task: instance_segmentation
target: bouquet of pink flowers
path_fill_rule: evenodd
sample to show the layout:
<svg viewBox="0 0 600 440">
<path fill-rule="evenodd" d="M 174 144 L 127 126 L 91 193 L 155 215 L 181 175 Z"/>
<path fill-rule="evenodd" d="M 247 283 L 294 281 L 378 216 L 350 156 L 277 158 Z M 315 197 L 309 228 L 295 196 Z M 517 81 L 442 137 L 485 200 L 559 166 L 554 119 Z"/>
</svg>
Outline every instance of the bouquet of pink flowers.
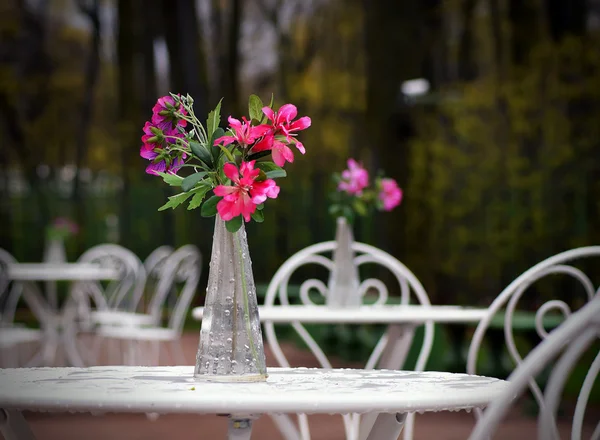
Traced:
<svg viewBox="0 0 600 440">
<path fill-rule="evenodd" d="M 277 198 L 280 189 L 274 179 L 287 176 L 282 166 L 294 160 L 292 145 L 304 154 L 305 150 L 296 133 L 311 126 L 311 119 L 306 116 L 297 119 L 297 108 L 291 104 L 284 104 L 278 111 L 273 111 L 273 98 L 268 106 L 264 105 L 258 96 L 252 94 L 249 99 L 249 118 L 243 117 L 241 121 L 230 116 L 228 132 L 219 127 L 221 102 L 209 114 L 205 127 L 194 114 L 192 97 L 172 94 L 157 99 L 151 120 L 144 125 L 140 155 L 151 162 L 146 169 L 147 173 L 159 175 L 169 185 L 181 188 L 182 192 L 169 198 L 168 202 L 159 209 L 175 208 L 189 199 L 188 210 L 200 207 L 202 216 L 209 217 L 219 214 L 225 222 L 228 231 L 235 232 L 242 226 L 242 220 L 261 222 L 265 219 L 262 212 L 264 202 L 269 198 Z M 188 166 L 192 172 L 183 177 L 177 174 L 179 170 Z M 204 200 L 211 190 L 213 195 Z"/>
<path fill-rule="evenodd" d="M 352 223 L 356 214 L 366 216 L 371 210 L 391 211 L 401 203 L 403 193 L 394 179 L 384 177 L 381 173 L 375 178 L 374 185 L 370 185 L 369 172 L 358 162 L 351 158 L 347 162 L 348 168 L 341 173 L 334 173 L 333 178 L 336 185 L 336 191 L 331 194 L 332 205 L 329 210 L 332 215 L 346 217 Z"/>
<path fill-rule="evenodd" d="M 47 227 L 46 232 L 48 239 L 53 240 L 64 240 L 72 236 L 77 234 L 79 232 L 79 228 L 77 224 L 68 218 L 64 217 L 58 217 L 53 220 L 51 225 Z"/>
</svg>

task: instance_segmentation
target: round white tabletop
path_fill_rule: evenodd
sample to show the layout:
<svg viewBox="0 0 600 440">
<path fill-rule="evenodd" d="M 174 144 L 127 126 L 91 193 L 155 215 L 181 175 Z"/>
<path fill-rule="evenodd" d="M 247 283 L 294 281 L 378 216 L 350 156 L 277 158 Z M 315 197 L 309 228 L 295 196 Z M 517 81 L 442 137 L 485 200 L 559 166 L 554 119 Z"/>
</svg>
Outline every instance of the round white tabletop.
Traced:
<svg viewBox="0 0 600 440">
<path fill-rule="evenodd" d="M 17 263 L 8 266 L 8 278 L 17 281 L 85 281 L 108 280 L 118 279 L 119 274 L 117 270 L 110 268 L 101 267 L 95 264 L 83 263 Z"/>
<path fill-rule="evenodd" d="M 458 306 L 377 305 L 348 308 L 332 308 L 327 306 L 305 305 L 293 305 L 289 306 L 259 306 L 259 314 L 261 321 L 269 321 L 275 323 L 288 323 L 296 321 L 304 323 L 335 323 L 358 324 L 374 323 L 395 324 L 420 324 L 430 321 L 441 323 L 465 323 L 470 322 L 477 323 L 487 315 L 488 309 L 465 308 Z M 202 319 L 203 313 L 203 307 L 195 307 L 192 313 L 194 318 L 198 320 Z"/>
<path fill-rule="evenodd" d="M 382 413 L 401 413 L 468 409 L 485 406 L 506 389 L 508 383 L 500 379 L 451 373 L 376 370 L 285 368 L 269 368 L 267 381 L 262 383 L 215 383 L 194 380 L 192 366 L 172 367 L 117 367 L 5 369 L 0 371 L 0 408 L 22 410 L 100 412 L 208 413 L 216 414 L 349 413 L 377 412 Z"/>
</svg>

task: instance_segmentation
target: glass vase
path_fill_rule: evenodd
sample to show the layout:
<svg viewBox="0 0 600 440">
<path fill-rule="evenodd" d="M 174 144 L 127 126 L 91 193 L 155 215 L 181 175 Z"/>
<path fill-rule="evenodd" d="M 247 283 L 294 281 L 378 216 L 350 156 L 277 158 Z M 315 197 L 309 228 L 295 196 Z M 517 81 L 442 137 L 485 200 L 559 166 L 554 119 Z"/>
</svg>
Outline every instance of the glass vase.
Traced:
<svg viewBox="0 0 600 440">
<path fill-rule="evenodd" d="M 243 225 L 235 234 L 227 231 L 225 223 L 218 215 L 216 217 L 207 289 L 194 375 L 196 379 L 201 380 L 228 382 L 250 382 L 267 380 L 266 367 L 261 328 L 259 319 L 257 299 L 245 229 Z"/>
<path fill-rule="evenodd" d="M 354 262 L 354 252 L 352 247 L 354 241 L 351 228 L 345 217 L 337 217 L 336 236 L 336 248 L 334 249 L 332 258 L 333 264 L 328 283 L 328 293 L 326 301 L 327 305 L 333 307 L 356 307 L 362 304 L 362 298 L 359 294 L 359 287 L 360 283 L 359 278 L 358 269 Z"/>
</svg>

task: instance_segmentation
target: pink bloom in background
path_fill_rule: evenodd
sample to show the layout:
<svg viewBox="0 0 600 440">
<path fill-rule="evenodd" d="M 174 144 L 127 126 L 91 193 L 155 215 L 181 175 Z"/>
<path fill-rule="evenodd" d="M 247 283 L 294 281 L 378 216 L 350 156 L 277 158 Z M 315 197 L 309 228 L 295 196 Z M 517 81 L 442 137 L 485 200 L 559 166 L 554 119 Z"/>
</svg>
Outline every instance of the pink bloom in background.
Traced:
<svg viewBox="0 0 600 440">
<path fill-rule="evenodd" d="M 257 205 L 262 203 L 268 198 L 277 198 L 280 189 L 272 179 L 268 179 L 258 182 L 256 180 L 261 170 L 254 168 L 255 161 L 242 162 L 239 170 L 233 163 L 226 163 L 223 169 L 225 174 L 232 182 L 234 186 L 219 185 L 214 190 L 215 195 L 223 197 L 217 205 L 217 210 L 219 214 L 224 221 L 228 221 L 241 214 L 246 222 L 250 221 L 252 215 L 256 210 Z"/>
<path fill-rule="evenodd" d="M 175 111 L 184 115 L 188 114 L 181 103 L 177 109 L 175 106 L 175 101 L 171 96 L 167 95 L 158 99 L 157 102 L 153 108 L 152 124 L 163 130 L 175 130 L 177 125 L 184 127 L 188 124 L 184 119 L 178 119 L 175 115 Z"/>
<path fill-rule="evenodd" d="M 243 122 L 230 116 L 229 115 L 228 120 L 234 135 L 226 135 L 218 138 L 214 141 L 214 145 L 222 144 L 226 146 L 236 141 L 241 147 L 245 148 L 255 142 L 259 138 L 269 132 L 271 128 L 267 125 L 252 126 L 250 121 L 243 117 Z"/>
<path fill-rule="evenodd" d="M 272 130 L 274 135 L 280 134 L 284 135 L 288 143 L 295 143 L 297 149 L 303 154 L 305 154 L 305 149 L 302 143 L 295 138 L 297 132 L 305 129 L 311 126 L 311 119 L 307 116 L 302 117 L 295 121 L 292 120 L 297 117 L 297 108 L 292 104 L 284 104 L 276 113 L 269 107 L 263 107 L 262 111 L 266 115 L 273 125 Z"/>
<path fill-rule="evenodd" d="M 368 171 L 353 159 L 348 159 L 347 164 L 349 169 L 342 171 L 342 180 L 338 185 L 338 190 L 347 192 L 349 194 L 361 196 L 363 189 L 367 187 L 369 183 L 369 176 Z"/>
<path fill-rule="evenodd" d="M 54 220 L 53 225 L 53 227 L 59 229 L 63 229 L 67 230 L 70 234 L 74 235 L 78 233 L 79 231 L 78 225 L 76 223 L 65 217 L 58 217 Z"/>
<path fill-rule="evenodd" d="M 382 178 L 380 182 L 381 187 L 381 191 L 378 196 L 383 204 L 383 209 L 386 211 L 390 211 L 400 204 L 402 199 L 403 195 L 402 191 L 395 180 L 390 178 Z"/>
</svg>

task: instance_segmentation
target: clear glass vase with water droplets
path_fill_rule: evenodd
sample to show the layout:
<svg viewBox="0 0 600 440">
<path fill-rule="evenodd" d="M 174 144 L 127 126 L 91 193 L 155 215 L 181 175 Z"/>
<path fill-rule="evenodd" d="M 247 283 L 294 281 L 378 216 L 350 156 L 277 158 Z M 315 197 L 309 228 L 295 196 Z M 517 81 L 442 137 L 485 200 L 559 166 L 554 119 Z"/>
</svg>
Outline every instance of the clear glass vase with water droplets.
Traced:
<svg viewBox="0 0 600 440">
<path fill-rule="evenodd" d="M 259 318 L 256 292 L 246 234 L 244 224 L 235 234 L 227 231 L 225 223 L 217 214 L 215 218 L 215 227 L 209 272 L 209 276 L 194 375 L 197 380 L 242 382 L 265 381 L 267 376 L 262 334 Z"/>
<path fill-rule="evenodd" d="M 330 273 L 328 284 L 328 294 L 326 300 L 327 305 L 331 307 L 355 307 L 361 305 L 362 301 L 359 290 L 360 283 L 358 269 L 354 261 L 354 253 L 352 246 L 354 241 L 351 227 L 345 217 L 338 217 L 336 229 L 336 247 L 333 251 L 333 267 Z"/>
</svg>

